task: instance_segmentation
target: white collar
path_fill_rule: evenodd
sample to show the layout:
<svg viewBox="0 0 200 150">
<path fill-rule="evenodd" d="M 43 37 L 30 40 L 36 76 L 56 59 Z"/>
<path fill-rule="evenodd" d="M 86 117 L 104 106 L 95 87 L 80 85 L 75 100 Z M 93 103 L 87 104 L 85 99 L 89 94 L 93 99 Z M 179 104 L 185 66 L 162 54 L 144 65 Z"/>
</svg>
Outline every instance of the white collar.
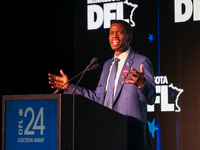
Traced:
<svg viewBox="0 0 200 150">
<path fill-rule="evenodd" d="M 124 59 L 126 59 L 130 51 L 130 48 L 128 48 L 128 49 L 118 56 L 118 58 L 114 53 L 114 58 L 116 58 L 116 57 L 121 60 Z"/>
</svg>

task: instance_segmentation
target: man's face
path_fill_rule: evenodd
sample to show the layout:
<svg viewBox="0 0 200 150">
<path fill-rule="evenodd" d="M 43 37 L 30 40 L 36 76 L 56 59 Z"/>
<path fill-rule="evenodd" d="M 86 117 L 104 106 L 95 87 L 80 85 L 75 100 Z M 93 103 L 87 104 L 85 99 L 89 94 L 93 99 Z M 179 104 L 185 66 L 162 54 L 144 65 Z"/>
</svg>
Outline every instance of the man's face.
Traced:
<svg viewBox="0 0 200 150">
<path fill-rule="evenodd" d="M 131 40 L 132 40 L 132 36 L 126 33 L 125 28 L 124 26 L 118 23 L 115 23 L 111 25 L 109 33 L 109 42 L 112 50 L 119 52 L 121 52 L 121 53 L 125 51 L 129 48 Z"/>
</svg>

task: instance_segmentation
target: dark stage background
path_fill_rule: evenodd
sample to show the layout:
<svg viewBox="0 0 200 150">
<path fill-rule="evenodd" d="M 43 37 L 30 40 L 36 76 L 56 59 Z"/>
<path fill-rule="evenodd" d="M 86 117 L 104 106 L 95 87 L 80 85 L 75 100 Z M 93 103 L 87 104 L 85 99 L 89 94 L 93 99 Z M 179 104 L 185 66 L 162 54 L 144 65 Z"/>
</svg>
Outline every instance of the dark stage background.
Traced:
<svg viewBox="0 0 200 150">
<path fill-rule="evenodd" d="M 1 33 L 1 69 L 2 67 L 1 76 L 2 77 L 0 92 L 1 95 L 28 94 L 36 94 L 53 93 L 54 90 L 51 89 L 48 83 L 48 72 L 59 74 L 59 70 L 63 69 L 71 78 L 74 74 L 74 61 L 73 38 L 73 3 L 70 1 L 58 0 L 60 1 L 41 1 L 37 0 L 29 1 L 21 1 L 3 0 L 1 6 L 1 26 L 2 24 Z"/>
<path fill-rule="evenodd" d="M 182 3 L 174 3 L 178 0 L 130 0 L 125 2 L 120 0 L 104 3 L 98 3 L 84 0 L 68 1 L 61 0 L 59 1 L 4 1 L 1 6 L 2 12 L 2 34 L 1 54 L 2 58 L 1 63 L 3 69 L 2 74 L 1 95 L 27 94 L 41 94 L 53 92 L 48 83 L 48 72 L 58 74 L 61 68 L 70 78 L 81 71 L 90 61 L 94 57 L 98 57 L 101 65 L 99 69 L 87 73 L 79 85 L 95 90 L 104 61 L 114 56 L 109 46 L 108 39 L 108 28 L 104 29 L 105 20 L 109 21 L 108 17 L 110 12 L 115 17 L 120 8 L 123 8 L 123 19 L 130 19 L 130 15 L 134 4 L 138 6 L 133 12 L 131 19 L 136 23 L 133 29 L 133 39 L 131 46 L 135 51 L 144 55 L 150 58 L 153 64 L 155 76 L 157 96 L 156 103 L 153 107 L 148 107 L 148 117 L 150 129 L 153 139 L 155 150 L 195 150 L 200 149 L 200 138 L 199 134 L 200 130 L 200 97 L 200 12 L 200 5 L 198 0 L 188 0 L 188 4 Z M 94 5 L 101 9 L 105 14 L 101 25 L 97 28 L 88 30 L 88 7 L 92 8 Z M 187 18 L 177 21 L 176 15 L 183 16 L 188 13 L 189 14 Z M 93 19 L 96 20 L 103 16 L 95 14 Z M 105 8 L 109 8 L 112 4 L 113 9 L 106 13 Z M 180 5 L 180 8 L 175 7 Z"/>
</svg>

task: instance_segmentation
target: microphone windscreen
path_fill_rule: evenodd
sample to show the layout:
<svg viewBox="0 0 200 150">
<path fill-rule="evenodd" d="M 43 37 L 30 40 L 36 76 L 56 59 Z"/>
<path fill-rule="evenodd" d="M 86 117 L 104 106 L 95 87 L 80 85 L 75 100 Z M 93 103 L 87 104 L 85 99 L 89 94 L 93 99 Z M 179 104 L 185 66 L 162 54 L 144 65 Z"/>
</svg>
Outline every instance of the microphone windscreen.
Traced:
<svg viewBox="0 0 200 150">
<path fill-rule="evenodd" d="M 97 63 L 98 62 L 98 58 L 96 57 L 94 57 L 90 62 L 91 65 Z"/>
<path fill-rule="evenodd" d="M 99 65 L 101 64 L 97 63 L 93 65 L 88 69 L 88 71 L 99 68 L 101 66 Z"/>
</svg>

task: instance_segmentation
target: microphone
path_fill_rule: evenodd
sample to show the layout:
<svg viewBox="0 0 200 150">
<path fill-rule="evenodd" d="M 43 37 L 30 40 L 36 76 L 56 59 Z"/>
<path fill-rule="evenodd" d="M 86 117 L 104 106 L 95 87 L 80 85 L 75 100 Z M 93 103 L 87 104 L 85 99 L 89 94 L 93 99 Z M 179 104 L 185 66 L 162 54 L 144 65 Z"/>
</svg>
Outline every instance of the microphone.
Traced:
<svg viewBox="0 0 200 150">
<path fill-rule="evenodd" d="M 94 57 L 90 62 L 90 63 L 85 69 L 86 71 L 90 71 L 90 67 L 91 67 L 97 63 L 98 62 L 98 58 L 96 57 Z"/>
<path fill-rule="evenodd" d="M 92 69 L 97 69 L 101 66 L 99 65 L 101 64 L 97 63 L 93 65 L 89 68 L 88 69 L 87 71 L 94 70 Z"/>
<path fill-rule="evenodd" d="M 78 80 L 81 80 L 83 76 L 85 73 L 85 72 L 95 69 L 99 68 L 100 64 L 98 63 L 96 62 L 98 62 L 98 58 L 96 57 L 91 60 L 89 65 L 82 71 L 78 74 L 72 78 L 67 82 L 62 85 L 61 87 L 56 90 L 55 90 L 53 94 L 56 94 L 60 92 L 62 87 L 63 87 L 74 79 L 81 75 L 82 74 L 81 78 Z M 77 86 L 80 81 L 78 81 L 76 87 L 72 90 L 75 92 L 74 90 L 76 90 Z"/>
<path fill-rule="evenodd" d="M 97 59 L 96 60 L 92 62 L 92 60 L 90 64 L 92 64 L 92 65 L 87 65 L 92 67 L 89 67 L 88 68 L 86 67 L 86 69 L 83 72 L 81 76 L 73 89 L 72 93 L 74 95 L 75 92 L 80 81 L 81 81 L 82 78 L 82 79 L 85 73 L 85 72 L 90 71 L 90 70 L 97 69 L 101 65 L 99 63 L 96 63 L 99 60 Z M 95 62 L 96 64 L 94 64 L 94 62 Z M 94 59 L 94 58 L 93 58 Z M 93 63 L 93 64 L 92 63 Z"/>
</svg>

